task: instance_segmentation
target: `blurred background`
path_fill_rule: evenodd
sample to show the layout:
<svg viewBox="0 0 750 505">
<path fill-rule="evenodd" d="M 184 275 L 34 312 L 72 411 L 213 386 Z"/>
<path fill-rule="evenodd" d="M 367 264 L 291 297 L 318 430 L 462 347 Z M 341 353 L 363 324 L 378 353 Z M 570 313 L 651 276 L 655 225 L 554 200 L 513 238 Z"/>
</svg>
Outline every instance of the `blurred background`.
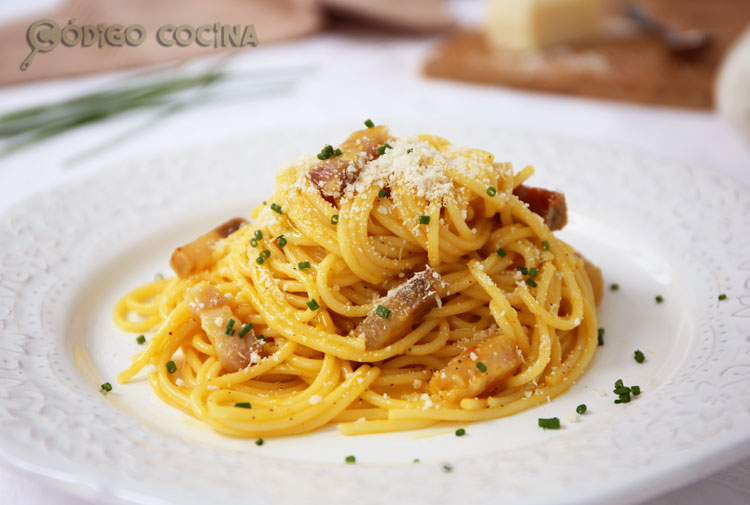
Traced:
<svg viewBox="0 0 750 505">
<path fill-rule="evenodd" d="M 436 126 L 457 122 L 498 126 L 634 147 L 663 159 L 696 165 L 750 183 L 750 0 L 215 0 L 208 2 L 197 0 L 0 0 L 0 211 L 49 187 L 90 174 L 116 161 L 284 128 L 336 124 L 359 128 L 365 118 L 395 126 L 417 122 Z M 732 468 L 648 504 L 750 504 L 750 459 Z M 70 504 L 81 501 L 8 469 L 0 469 L 0 505 L 45 503 Z M 148 35 L 142 44 L 118 47 L 98 41 L 99 27 L 142 25 Z M 175 25 L 166 32 L 167 47 L 158 43 L 156 33 L 164 25 Z M 202 25 L 206 47 L 197 42 L 195 31 Z M 29 26 L 45 18 L 58 25 L 40 24 L 34 32 Z M 241 42 L 252 41 L 247 25 L 253 25 L 258 44 Z M 85 24 L 92 26 L 93 41 L 86 41 Z"/>
</svg>

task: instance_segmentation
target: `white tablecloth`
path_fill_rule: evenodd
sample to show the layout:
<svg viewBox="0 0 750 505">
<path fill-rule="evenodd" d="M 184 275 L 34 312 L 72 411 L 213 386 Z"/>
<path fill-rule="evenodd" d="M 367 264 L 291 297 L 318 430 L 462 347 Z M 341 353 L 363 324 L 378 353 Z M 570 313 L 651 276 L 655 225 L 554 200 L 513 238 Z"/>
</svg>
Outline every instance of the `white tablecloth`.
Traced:
<svg viewBox="0 0 750 505">
<path fill-rule="evenodd" d="M 0 160 L 0 212 L 43 189 L 91 174 L 114 161 L 260 131 L 294 125 L 340 123 L 358 127 L 368 116 L 377 122 L 426 121 L 442 124 L 454 121 L 490 123 L 525 130 L 563 135 L 635 147 L 665 159 L 682 161 L 736 177 L 750 186 L 750 140 L 742 138 L 713 113 L 639 106 L 427 80 L 420 76 L 420 64 L 433 41 L 371 33 L 349 34 L 341 31 L 304 40 L 247 50 L 231 64 L 237 72 L 256 72 L 237 100 L 220 100 L 156 120 L 154 111 L 139 112 L 71 132 Z M 647 505 L 744 505 L 750 502 L 750 456 L 744 461 L 708 478 L 651 501 Z M 16 470 L 0 468 L 0 505 L 82 504 L 82 500 Z M 99 77 L 30 85 L 0 91 L 0 112 L 98 88 L 121 77 L 110 75 Z M 457 7 L 464 20 L 477 17 L 476 5 L 462 3 Z M 46 55 L 38 55 L 34 63 L 43 66 Z M 279 77 L 274 69 L 295 70 Z M 61 58 L 64 47 L 55 54 Z"/>
</svg>

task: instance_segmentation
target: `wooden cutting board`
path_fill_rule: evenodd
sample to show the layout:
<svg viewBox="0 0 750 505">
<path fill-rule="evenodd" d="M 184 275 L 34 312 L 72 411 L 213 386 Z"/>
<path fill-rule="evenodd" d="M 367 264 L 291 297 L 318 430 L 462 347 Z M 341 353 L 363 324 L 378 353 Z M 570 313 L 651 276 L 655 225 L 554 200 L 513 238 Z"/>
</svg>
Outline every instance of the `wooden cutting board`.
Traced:
<svg viewBox="0 0 750 505">
<path fill-rule="evenodd" d="M 452 33 L 436 47 L 423 66 L 426 76 L 455 80 L 512 87 L 538 91 L 560 93 L 650 104 L 704 109 L 713 107 L 713 85 L 720 61 L 735 39 L 750 22 L 750 0 L 639 0 L 639 4 L 647 8 L 659 18 L 680 29 L 696 28 L 709 31 L 715 36 L 714 45 L 697 60 L 685 60 L 674 57 L 660 40 L 642 32 L 623 15 L 625 0 L 611 0 L 604 37 L 594 42 L 570 46 L 553 47 L 542 51 L 521 53 L 494 49 L 487 44 L 480 30 L 465 30 Z"/>
</svg>

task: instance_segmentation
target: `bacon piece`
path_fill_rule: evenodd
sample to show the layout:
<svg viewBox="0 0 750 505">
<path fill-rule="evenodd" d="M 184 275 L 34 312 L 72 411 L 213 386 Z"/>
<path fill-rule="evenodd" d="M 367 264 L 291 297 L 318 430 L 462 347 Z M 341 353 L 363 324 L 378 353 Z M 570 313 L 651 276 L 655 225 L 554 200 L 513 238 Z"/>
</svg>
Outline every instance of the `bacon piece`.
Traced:
<svg viewBox="0 0 750 505">
<path fill-rule="evenodd" d="M 171 257 L 170 261 L 170 265 L 175 272 L 180 278 L 184 278 L 199 271 L 203 270 L 211 266 L 212 262 L 212 251 L 215 243 L 222 239 L 227 237 L 236 231 L 247 222 L 245 219 L 237 217 L 225 222 L 212 230 L 202 235 L 186 245 L 176 248 Z"/>
<path fill-rule="evenodd" d="M 388 130 L 384 125 L 353 132 L 340 146 L 342 155 L 334 156 L 320 162 L 308 173 L 308 177 L 319 190 L 324 199 L 335 205 L 342 194 L 346 186 L 356 180 L 365 163 L 379 157 L 378 148 L 388 142 Z"/>
<path fill-rule="evenodd" d="M 424 271 L 413 275 L 407 282 L 391 290 L 379 304 L 390 311 L 385 318 L 377 312 L 377 308 L 371 311 L 357 326 L 350 334 L 352 337 L 365 339 L 367 350 L 379 349 L 388 345 L 409 333 L 413 325 L 437 305 L 438 291 L 442 285 L 442 277 L 435 271 L 428 266 Z"/>
<path fill-rule="evenodd" d="M 456 403 L 465 398 L 473 398 L 485 393 L 490 394 L 500 386 L 520 366 L 521 360 L 515 342 L 510 338 L 499 333 L 493 333 L 488 338 L 477 345 L 469 348 L 449 361 L 443 369 L 434 372 L 430 382 L 431 392 L 438 395 L 449 403 Z M 477 367 L 480 362 L 483 366 Z"/>
<path fill-rule="evenodd" d="M 254 330 L 251 330 L 241 338 L 237 335 L 242 328 L 242 324 L 226 303 L 224 298 L 216 288 L 202 281 L 188 290 L 185 295 L 189 309 L 193 315 L 200 320 L 201 326 L 212 344 L 222 368 L 229 372 L 235 372 L 259 361 L 264 343 L 256 338 Z M 227 324 L 230 319 L 235 320 L 233 336 L 226 333 Z"/>
<path fill-rule="evenodd" d="M 564 194 L 542 188 L 521 185 L 514 189 L 513 194 L 528 205 L 530 210 L 542 217 L 546 225 L 553 231 L 562 229 L 567 223 L 567 207 Z"/>
</svg>

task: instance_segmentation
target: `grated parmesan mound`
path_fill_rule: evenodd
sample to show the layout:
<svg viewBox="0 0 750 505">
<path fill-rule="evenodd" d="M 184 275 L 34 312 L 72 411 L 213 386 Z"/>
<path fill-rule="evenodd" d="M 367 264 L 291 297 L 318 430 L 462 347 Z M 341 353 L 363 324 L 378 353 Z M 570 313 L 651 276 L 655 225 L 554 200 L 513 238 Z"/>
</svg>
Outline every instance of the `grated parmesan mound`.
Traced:
<svg viewBox="0 0 750 505">
<path fill-rule="evenodd" d="M 416 196 L 432 201 L 441 201 L 456 191 L 447 171 L 452 170 L 478 174 L 479 170 L 472 170 L 471 164 L 462 164 L 416 136 L 406 136 L 391 142 L 392 149 L 386 149 L 385 153 L 376 159 L 366 163 L 355 181 L 345 188 L 343 198 L 350 199 L 374 186 L 381 187 L 403 185 L 412 190 Z"/>
</svg>

